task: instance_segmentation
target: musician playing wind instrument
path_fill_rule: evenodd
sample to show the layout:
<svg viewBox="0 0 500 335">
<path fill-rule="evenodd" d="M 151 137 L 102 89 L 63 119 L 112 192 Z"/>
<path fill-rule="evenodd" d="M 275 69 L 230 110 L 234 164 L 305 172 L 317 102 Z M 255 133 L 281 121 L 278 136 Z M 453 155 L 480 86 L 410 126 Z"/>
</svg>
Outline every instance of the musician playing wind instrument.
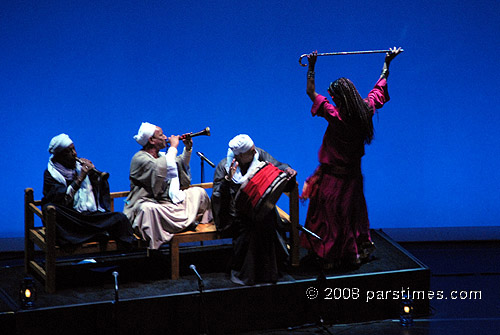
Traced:
<svg viewBox="0 0 500 335">
<path fill-rule="evenodd" d="M 376 110 L 382 107 L 389 99 L 387 84 L 390 63 L 403 49 L 394 47 L 387 52 L 381 76 L 366 99 L 362 99 L 352 82 L 346 78 L 340 78 L 330 84 L 328 91 L 335 105 L 330 104 L 327 98 L 317 93 L 315 89 L 315 65 L 317 58 L 317 52 L 308 55 L 309 70 L 308 68 L 306 92 L 313 103 L 311 110 L 312 116 L 324 117 L 328 124 L 319 153 L 320 164 L 313 175 L 307 179 L 301 197 L 305 199 L 310 198 L 309 206 L 305 224 L 307 228 L 321 237 L 322 241 L 310 238 L 306 235 L 301 234 L 301 245 L 307 248 L 313 248 L 315 253 L 324 260 L 326 268 L 342 266 L 356 266 L 368 259 L 374 248 L 370 235 L 367 208 L 363 190 L 363 177 L 361 171 L 361 160 L 364 153 L 364 146 L 372 141 L 374 132 L 372 118 Z"/>
<path fill-rule="evenodd" d="M 47 168 L 44 173 L 44 179 L 42 205 L 44 211 L 50 204 L 56 208 L 56 238 L 59 245 L 64 247 L 89 241 L 102 241 L 110 238 L 114 239 L 125 247 L 131 247 L 136 240 L 133 235 L 133 231 L 127 217 L 121 212 L 110 212 L 110 202 L 109 185 L 107 180 L 108 174 L 102 175 L 96 171 L 91 161 L 83 158 L 77 158 L 76 150 L 72 140 L 65 134 L 61 134 L 51 139 L 48 150 L 51 155 Z"/>
<path fill-rule="evenodd" d="M 191 182 L 190 163 L 193 142 L 191 137 L 185 135 L 181 136 L 173 135 L 168 138 L 170 145 L 166 154 L 159 151 L 165 148 L 167 139 L 161 128 L 145 121 L 140 127 L 138 133 L 134 138 L 143 148 L 133 156 L 130 167 L 130 192 L 125 204 L 124 211 L 136 231 L 148 242 L 151 249 L 157 249 L 163 244 L 171 240 L 173 234 L 190 229 L 195 229 L 198 223 L 208 224 L 212 219 L 210 200 L 205 190 L 199 187 L 189 187 Z M 177 157 L 179 143 L 181 138 L 184 145 L 183 153 Z"/>
</svg>

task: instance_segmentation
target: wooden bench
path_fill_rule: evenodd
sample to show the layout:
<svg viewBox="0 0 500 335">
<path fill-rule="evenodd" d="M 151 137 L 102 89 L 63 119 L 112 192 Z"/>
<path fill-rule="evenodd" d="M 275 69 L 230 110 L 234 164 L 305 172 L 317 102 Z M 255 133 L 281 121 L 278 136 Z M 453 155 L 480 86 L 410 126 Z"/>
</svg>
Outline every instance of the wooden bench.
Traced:
<svg viewBox="0 0 500 335">
<path fill-rule="evenodd" d="M 59 247 L 56 242 L 55 207 L 49 206 L 42 214 L 41 205 L 41 200 L 34 200 L 33 188 L 25 188 L 25 270 L 26 274 L 35 273 L 45 282 L 45 290 L 49 293 L 56 292 L 56 262 L 59 257 L 97 253 L 119 250 L 117 244 L 114 240 L 109 240 L 106 245 L 102 245 L 98 242 L 92 242 L 84 243 L 68 250 Z M 214 225 L 199 225 L 196 231 L 189 231 L 175 234 L 169 244 L 171 264 L 171 279 L 179 279 L 179 247 L 181 243 L 198 242 L 223 239 L 216 230 Z M 278 212 L 282 218 L 290 222 L 289 241 L 291 260 L 292 266 L 299 266 L 299 240 L 297 226 L 299 222 L 298 185 L 296 184 L 292 191 L 287 194 L 289 198 L 289 214 L 278 207 Z M 127 197 L 129 191 L 111 192 L 111 210 L 114 211 L 114 199 Z M 35 257 L 35 244 L 44 255 L 44 261 L 38 262 Z M 212 182 L 193 185 L 208 189 L 213 187 Z M 35 226 L 35 215 L 44 222 L 46 226 Z"/>
</svg>

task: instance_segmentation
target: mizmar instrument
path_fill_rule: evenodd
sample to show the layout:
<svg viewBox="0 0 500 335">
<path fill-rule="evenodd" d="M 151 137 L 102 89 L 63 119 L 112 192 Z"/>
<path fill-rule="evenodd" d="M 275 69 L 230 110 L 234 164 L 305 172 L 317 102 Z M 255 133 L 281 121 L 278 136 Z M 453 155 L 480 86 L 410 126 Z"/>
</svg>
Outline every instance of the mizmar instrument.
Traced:
<svg viewBox="0 0 500 335">
<path fill-rule="evenodd" d="M 103 172 L 99 170 L 94 167 L 91 171 L 97 174 L 103 178 L 107 178 L 109 177 L 109 173 L 105 172 Z M 82 160 L 80 158 L 76 157 L 76 161 L 80 163 L 80 164 L 84 164 Z"/>
<path fill-rule="evenodd" d="M 206 136 L 210 136 L 210 129 L 211 128 L 207 127 L 203 130 L 195 133 L 190 133 L 180 136 L 180 140 L 182 140 L 198 136 L 202 136 L 202 135 Z M 167 139 L 166 142 L 169 143 L 169 139 Z"/>
<path fill-rule="evenodd" d="M 338 52 L 322 53 L 318 53 L 317 56 L 325 56 L 344 55 L 363 54 L 384 53 L 391 52 L 391 50 L 369 50 L 365 51 L 356 51 Z M 306 57 L 311 54 L 304 54 L 300 56 L 299 60 L 299 64 L 304 67 L 308 65 L 302 63 L 302 58 Z M 405 50 L 401 49 L 401 53 Z"/>
</svg>

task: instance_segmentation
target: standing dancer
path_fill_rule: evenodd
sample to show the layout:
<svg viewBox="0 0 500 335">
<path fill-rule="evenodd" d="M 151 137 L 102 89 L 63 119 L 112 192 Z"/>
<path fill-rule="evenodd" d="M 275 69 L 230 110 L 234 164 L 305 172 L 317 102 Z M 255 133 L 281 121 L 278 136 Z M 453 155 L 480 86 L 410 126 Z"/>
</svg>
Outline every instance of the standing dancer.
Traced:
<svg viewBox="0 0 500 335">
<path fill-rule="evenodd" d="M 313 240 L 309 243 L 305 235 L 301 234 L 301 245 L 306 248 L 313 248 L 315 253 L 323 259 L 325 268 L 344 266 L 356 266 L 368 258 L 375 248 L 370 236 L 368 214 L 363 189 L 363 177 L 361 171 L 361 159 L 364 154 L 364 145 L 371 143 L 374 133 L 372 119 L 376 109 L 381 108 L 389 99 L 387 84 L 390 63 L 403 49 L 394 47 L 386 55 L 381 76 L 366 99 L 362 99 L 352 82 L 346 78 L 340 78 L 330 84 L 328 91 L 335 105 L 330 104 L 326 98 L 315 91 L 315 65 L 317 58 L 317 51 L 308 55 L 307 94 L 313 102 L 311 115 L 324 117 L 329 123 L 318 155 L 320 164 L 312 176 L 306 180 L 301 198 L 310 200 L 305 226 L 320 236 L 323 241 Z"/>
</svg>

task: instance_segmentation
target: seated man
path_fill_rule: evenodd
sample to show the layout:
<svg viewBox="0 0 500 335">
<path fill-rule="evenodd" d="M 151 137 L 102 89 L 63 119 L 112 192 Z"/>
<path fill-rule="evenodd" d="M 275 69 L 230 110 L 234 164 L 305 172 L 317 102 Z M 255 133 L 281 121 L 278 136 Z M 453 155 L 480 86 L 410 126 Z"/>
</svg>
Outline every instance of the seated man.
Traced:
<svg viewBox="0 0 500 335">
<path fill-rule="evenodd" d="M 227 157 L 220 161 L 215 171 L 212 198 L 212 206 L 217 229 L 223 234 L 233 238 L 233 258 L 230 265 L 232 281 L 242 285 L 250 285 L 267 282 L 274 283 L 279 279 L 279 266 L 286 258 L 288 254 L 283 240 L 277 229 L 281 221 L 275 207 L 262 217 L 258 218 L 247 211 L 236 207 L 236 197 L 239 189 L 260 162 L 269 162 L 279 169 L 285 171 L 291 180 L 297 173 L 288 164 L 280 163 L 269 154 L 260 148 L 256 148 L 251 138 L 247 135 L 238 135 L 229 142 Z"/>
<path fill-rule="evenodd" d="M 157 249 L 163 244 L 171 240 L 173 234 L 196 227 L 196 223 L 209 223 L 212 219 L 210 200 L 205 190 L 199 187 L 189 187 L 191 180 L 189 164 L 192 150 L 192 138 L 183 139 L 184 147 L 183 153 L 176 158 L 180 136 L 169 136 L 170 145 L 166 154 L 159 151 L 165 148 L 167 139 L 161 128 L 147 122 L 142 124 L 137 134 L 133 137 L 143 148 L 133 156 L 130 167 L 130 193 L 126 201 L 124 212 L 132 223 L 135 230 L 148 242 L 151 249 Z"/>
<path fill-rule="evenodd" d="M 56 209 L 56 233 L 57 243 L 61 246 L 72 245 L 94 240 L 102 241 L 111 237 L 124 246 L 129 247 L 137 240 L 133 235 L 133 231 L 127 218 L 123 213 L 115 212 L 110 212 L 110 201 L 109 186 L 106 175 L 102 175 L 95 170 L 92 162 L 84 158 L 78 159 L 74 144 L 67 134 L 61 134 L 51 139 L 48 152 L 52 154 L 49 160 L 47 169 L 44 173 L 44 179 L 42 205 L 44 211 L 48 205 L 53 205 Z"/>
</svg>

